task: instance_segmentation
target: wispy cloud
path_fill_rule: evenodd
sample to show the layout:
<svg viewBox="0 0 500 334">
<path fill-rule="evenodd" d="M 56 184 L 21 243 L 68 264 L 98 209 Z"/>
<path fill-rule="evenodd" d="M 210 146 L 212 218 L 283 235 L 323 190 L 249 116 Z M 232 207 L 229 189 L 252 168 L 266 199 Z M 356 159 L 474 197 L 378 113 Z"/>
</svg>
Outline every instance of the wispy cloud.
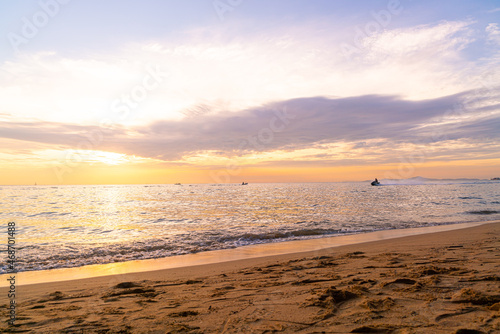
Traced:
<svg viewBox="0 0 500 334">
<path fill-rule="evenodd" d="M 397 95 L 416 100 L 448 95 L 475 88 L 469 77 L 475 75 L 475 65 L 463 58 L 462 51 L 475 40 L 470 22 L 457 21 L 388 30 L 365 39 L 366 51 L 361 57 L 346 59 L 340 52 L 340 36 L 335 35 L 336 27 L 323 22 L 296 27 L 293 34 L 279 29 L 268 34 L 263 38 L 259 35 L 240 38 L 222 28 L 214 33 L 215 37 L 204 37 L 184 35 L 185 39 L 128 44 L 115 53 L 100 54 L 91 58 L 63 57 L 54 52 L 45 52 L 29 55 L 1 64 L 0 68 L 5 75 L 0 78 L 0 102 L 4 111 L 23 117 L 33 117 L 49 121 L 74 122 L 80 124 L 96 124 L 105 117 L 113 117 L 112 102 L 141 82 L 147 67 L 152 64 L 169 74 L 167 79 L 121 124 L 129 125 L 146 124 L 151 121 L 165 119 L 180 119 L 189 114 L 188 110 L 200 105 L 220 106 L 220 110 L 239 110 L 275 101 L 308 96 L 356 96 L 368 94 Z M 495 25 L 488 27 L 491 36 L 495 35 Z M 329 28 L 330 34 L 318 34 Z"/>
<path fill-rule="evenodd" d="M 496 45 L 500 45 L 500 28 L 498 23 L 489 23 L 485 30 L 487 34 L 487 37 L 489 41 L 495 43 Z"/>
<path fill-rule="evenodd" d="M 420 60 L 419 61 L 427 60 L 432 56 L 442 60 L 445 57 L 456 56 L 456 52 L 464 48 L 469 44 L 474 41 L 469 28 L 473 22 L 465 21 L 456 21 L 444 22 L 432 25 L 426 25 L 388 30 L 370 37 L 365 38 L 364 42 L 370 57 L 376 61 L 390 57 L 396 57 L 399 61 L 402 57 L 408 61 Z"/>
</svg>

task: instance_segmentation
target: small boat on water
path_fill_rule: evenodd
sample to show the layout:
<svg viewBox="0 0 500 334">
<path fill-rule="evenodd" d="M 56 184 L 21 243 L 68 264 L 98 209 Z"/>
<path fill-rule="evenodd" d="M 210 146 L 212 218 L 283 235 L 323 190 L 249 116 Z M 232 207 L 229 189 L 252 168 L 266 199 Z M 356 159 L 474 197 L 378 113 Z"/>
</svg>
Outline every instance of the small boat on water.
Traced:
<svg viewBox="0 0 500 334">
<path fill-rule="evenodd" d="M 242 182 L 241 186 L 242 185 L 248 185 L 248 183 L 246 182 Z"/>
<path fill-rule="evenodd" d="M 375 180 L 371 182 L 371 185 L 374 186 L 379 186 L 380 184 L 380 183 L 377 178 Z"/>
<path fill-rule="evenodd" d="M 490 180 L 500 180 L 500 177 L 495 177 Z"/>
</svg>

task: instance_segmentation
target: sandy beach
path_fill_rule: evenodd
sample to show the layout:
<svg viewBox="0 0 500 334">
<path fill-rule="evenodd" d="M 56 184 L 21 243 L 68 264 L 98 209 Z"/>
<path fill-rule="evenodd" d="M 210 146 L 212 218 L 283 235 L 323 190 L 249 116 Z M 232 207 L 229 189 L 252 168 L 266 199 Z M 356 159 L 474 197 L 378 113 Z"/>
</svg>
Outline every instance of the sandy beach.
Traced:
<svg viewBox="0 0 500 334">
<path fill-rule="evenodd" d="M 247 259 L 213 264 L 48 283 L 21 285 L 16 290 L 16 326 L 8 326 L 8 288 L 0 288 L 2 297 L 0 330 L 4 332 L 49 333 L 353 333 L 500 333 L 500 221 L 469 228 L 376 241 L 306 252 Z"/>
</svg>

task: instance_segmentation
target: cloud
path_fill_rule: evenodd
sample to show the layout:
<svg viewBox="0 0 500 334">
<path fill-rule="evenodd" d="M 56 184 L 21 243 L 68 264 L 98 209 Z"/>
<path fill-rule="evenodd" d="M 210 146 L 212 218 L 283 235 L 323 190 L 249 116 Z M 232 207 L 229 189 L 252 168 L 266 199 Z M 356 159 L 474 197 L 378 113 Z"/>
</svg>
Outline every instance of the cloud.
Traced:
<svg viewBox="0 0 500 334">
<path fill-rule="evenodd" d="M 88 126 L 67 124 L 51 122 L 37 121 L 24 122 L 14 121 L 0 121 L 0 138 L 5 138 L 45 144 L 65 146 L 70 145 L 76 146 L 80 142 L 88 141 L 92 134 L 97 133 L 102 133 L 103 129 L 96 126 Z M 114 129 L 115 134 L 123 134 L 125 131 Z"/>
<path fill-rule="evenodd" d="M 311 163 L 381 162 L 388 162 L 417 149 L 425 149 L 428 155 L 450 160 L 473 154 L 480 156 L 483 150 L 485 155 L 498 154 L 500 126 L 500 112 L 499 95 L 477 97 L 478 92 L 465 92 L 445 97 L 420 101 L 406 100 L 396 96 L 371 95 L 343 98 L 314 97 L 285 100 L 235 112 L 208 114 L 182 120 L 170 120 L 156 121 L 146 126 L 127 128 L 117 126 L 111 129 L 42 122 L 0 122 L 0 137 L 46 144 L 63 148 L 82 149 L 82 143 L 91 143 L 92 136 L 103 135 L 96 146 L 90 147 L 83 145 L 84 149 L 90 149 L 113 152 L 160 160 L 173 163 L 208 164 L 218 164 L 233 160 L 249 164 L 288 161 L 292 164 Z"/>
<path fill-rule="evenodd" d="M 148 92 L 146 98 L 129 110 L 128 117 L 120 119 L 120 125 L 144 125 L 157 120 L 179 120 L 189 115 L 198 114 L 201 110 L 236 111 L 276 101 L 311 96 L 347 97 L 370 94 L 383 95 L 395 95 L 414 100 L 429 99 L 473 89 L 477 83 L 468 78 L 477 74 L 477 64 L 464 59 L 463 52 L 476 38 L 471 22 L 457 21 L 386 30 L 364 39 L 365 52 L 355 59 L 346 59 L 340 52 L 341 32 L 335 24 L 322 22 L 308 23 L 292 28 L 288 26 L 272 30 L 265 35 L 260 32 L 238 35 L 239 31 L 229 31 L 224 28 L 205 28 L 201 36 L 185 34 L 181 38 L 123 45 L 119 50 L 88 56 L 63 56 L 55 52 L 45 52 L 24 55 L 0 65 L 3 75 L 0 79 L 0 112 L 7 112 L 20 117 L 31 117 L 47 121 L 83 124 L 98 124 L 103 118 L 117 118 L 113 102 L 130 95 L 134 88 L 141 84 L 149 66 L 157 67 L 168 74 L 158 87 Z M 490 34 L 494 34 L 494 26 L 490 26 Z"/>
<path fill-rule="evenodd" d="M 489 23 L 485 30 L 487 34 L 488 41 L 497 45 L 500 45 L 500 28 L 498 24 L 499 23 Z"/>
<path fill-rule="evenodd" d="M 367 48 L 368 58 L 373 58 L 376 62 L 382 58 L 391 57 L 404 58 L 408 61 L 418 61 L 427 60 L 430 55 L 442 60 L 445 57 L 454 57 L 457 51 L 463 49 L 474 40 L 470 34 L 471 32 L 469 28 L 473 22 L 461 21 L 445 21 L 441 23 L 430 25 L 425 25 L 389 30 L 380 33 L 364 39 L 363 44 Z"/>
<path fill-rule="evenodd" d="M 471 46 L 483 41 L 498 42 L 499 28 L 497 23 L 490 23 L 484 31 L 476 30 L 472 21 L 445 21 L 437 23 L 384 30 L 362 39 L 362 52 L 356 57 L 346 59 L 339 50 L 344 32 L 333 24 L 322 22 L 271 30 L 266 35 L 247 32 L 243 35 L 222 28 L 200 29 L 194 34 L 182 34 L 182 38 L 123 45 L 119 52 L 94 55 L 90 58 L 64 57 L 54 52 L 27 54 L 0 65 L 4 75 L 0 80 L 0 137 L 8 139 L 5 145 L 12 153 L 19 149 L 19 142 L 28 143 L 22 153 L 23 159 L 29 159 L 30 152 L 39 159 L 42 150 L 86 150 L 99 150 L 158 160 L 169 164 L 220 165 L 232 161 L 248 165 L 271 164 L 360 164 L 396 161 L 403 154 L 422 149 L 435 158 L 452 160 L 467 155 L 471 158 L 499 154 L 492 150 L 498 143 L 499 123 L 498 70 L 498 53 L 470 58 Z M 116 113 L 112 103 L 129 95 L 144 79 L 148 66 L 157 66 L 169 76 L 124 115 Z M 108 117 L 114 122 L 113 127 L 105 128 L 94 125 Z"/>
</svg>

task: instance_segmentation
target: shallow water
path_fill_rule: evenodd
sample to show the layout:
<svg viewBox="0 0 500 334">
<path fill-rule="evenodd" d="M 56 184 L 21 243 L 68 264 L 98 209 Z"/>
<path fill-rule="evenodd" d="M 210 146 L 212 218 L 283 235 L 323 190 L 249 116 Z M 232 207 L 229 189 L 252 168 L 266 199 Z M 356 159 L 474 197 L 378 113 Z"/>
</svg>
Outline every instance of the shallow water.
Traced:
<svg viewBox="0 0 500 334">
<path fill-rule="evenodd" d="M 485 181 L 481 182 L 458 183 L 398 184 L 375 187 L 365 183 L 319 183 L 224 185 L 139 185 L 63 186 L 0 186 L 1 227 L 0 232 L 7 239 L 7 221 L 16 222 L 17 270 L 22 271 L 68 267 L 179 255 L 209 250 L 232 248 L 244 245 L 367 232 L 371 231 L 500 219 L 500 182 Z M 6 256 L 6 241 L 1 246 L 1 256 Z M 4 264 L 0 273 L 7 272 Z"/>
</svg>

